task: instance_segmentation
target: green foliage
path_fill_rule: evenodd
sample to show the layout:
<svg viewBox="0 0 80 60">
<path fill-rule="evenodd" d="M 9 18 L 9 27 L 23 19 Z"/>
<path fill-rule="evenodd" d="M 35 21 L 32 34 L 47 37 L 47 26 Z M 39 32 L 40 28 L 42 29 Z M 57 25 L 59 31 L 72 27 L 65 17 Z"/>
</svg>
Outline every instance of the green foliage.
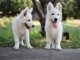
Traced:
<svg viewBox="0 0 80 60">
<path fill-rule="evenodd" d="M 80 0 L 60 0 L 62 1 L 63 11 L 63 19 L 66 19 L 64 18 L 69 17 L 80 18 Z"/>
<path fill-rule="evenodd" d="M 63 49 L 64 48 L 69 48 L 67 49 L 72 48 L 80 48 L 80 23 L 77 23 L 80 21 L 77 21 L 76 23 L 78 24 L 75 24 L 75 21 L 75 20 L 68 19 L 68 21 L 64 22 L 63 21 L 64 33 L 65 31 L 69 32 L 70 38 L 70 40 L 65 40 L 65 38 L 64 36 L 61 44 Z M 12 28 L 11 29 L 12 22 L 14 18 L 15 17 L 6 18 L 8 17 L 2 17 L 4 18 L 0 18 L 0 22 L 2 21 L 2 23 L 0 23 L 0 44 L 1 47 L 13 47 L 14 46 L 14 42 Z M 30 33 L 30 35 L 31 45 L 36 48 L 43 48 L 45 45 L 45 38 L 43 38 L 39 32 L 40 30 L 40 23 L 37 21 L 33 21 L 35 25 L 35 29 L 34 27 Z"/>
<path fill-rule="evenodd" d="M 0 10 L 5 14 L 6 14 L 10 11 L 14 14 L 18 13 L 23 9 L 26 7 L 30 7 L 28 8 L 32 7 L 32 1 L 30 0 L 0 0 Z"/>
</svg>

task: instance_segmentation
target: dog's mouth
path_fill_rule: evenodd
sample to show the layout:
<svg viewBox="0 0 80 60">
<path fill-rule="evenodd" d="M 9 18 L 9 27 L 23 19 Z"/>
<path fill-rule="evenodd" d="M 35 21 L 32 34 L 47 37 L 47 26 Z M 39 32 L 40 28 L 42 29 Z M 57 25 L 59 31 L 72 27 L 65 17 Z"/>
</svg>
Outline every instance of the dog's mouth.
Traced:
<svg viewBox="0 0 80 60">
<path fill-rule="evenodd" d="M 25 27 L 30 31 L 31 31 L 31 28 L 25 23 L 24 22 Z"/>
<path fill-rule="evenodd" d="M 54 21 L 51 19 L 53 27 L 56 28 L 57 28 L 57 26 L 56 21 Z"/>
</svg>

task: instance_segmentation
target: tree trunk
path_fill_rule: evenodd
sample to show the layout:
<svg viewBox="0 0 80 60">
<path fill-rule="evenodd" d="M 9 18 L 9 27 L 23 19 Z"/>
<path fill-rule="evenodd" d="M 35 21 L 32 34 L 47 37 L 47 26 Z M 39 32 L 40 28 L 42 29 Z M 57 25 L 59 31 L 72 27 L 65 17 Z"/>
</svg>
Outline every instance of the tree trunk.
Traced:
<svg viewBox="0 0 80 60">
<path fill-rule="evenodd" d="M 40 8 L 36 0 L 32 0 L 34 7 L 40 19 L 39 22 L 40 20 L 41 28 L 41 32 L 40 32 L 43 37 L 45 36 L 45 21 L 46 9 L 48 2 L 52 2 L 53 4 L 57 4 L 56 3 L 61 1 L 59 0 L 39 0 L 41 4 L 42 8 L 42 11 Z"/>
<path fill-rule="evenodd" d="M 40 19 L 39 22 L 40 20 L 41 28 L 41 32 L 39 32 L 43 35 L 41 36 L 45 36 L 45 27 L 44 29 L 45 23 L 45 16 L 41 9 L 40 8 L 36 0 L 32 0 L 34 7 Z"/>
<path fill-rule="evenodd" d="M 40 19 L 39 22 L 40 20 L 41 28 L 41 32 L 40 32 L 43 37 L 45 36 L 45 21 L 46 9 L 48 2 L 52 2 L 54 5 L 55 6 L 57 5 L 55 4 L 62 1 L 60 0 L 39 0 L 41 4 L 42 8 L 42 11 L 40 8 L 36 0 L 32 0 L 34 7 L 36 11 L 37 12 Z M 66 40 L 69 39 L 69 33 L 68 32 L 64 32 L 63 35 L 64 36 L 66 36 Z"/>
</svg>

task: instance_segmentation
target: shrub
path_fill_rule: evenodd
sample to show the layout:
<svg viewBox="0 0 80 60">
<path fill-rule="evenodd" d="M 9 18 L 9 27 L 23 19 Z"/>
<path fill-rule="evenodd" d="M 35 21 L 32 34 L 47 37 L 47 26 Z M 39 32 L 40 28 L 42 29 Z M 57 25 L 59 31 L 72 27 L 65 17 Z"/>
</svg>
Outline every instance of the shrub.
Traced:
<svg viewBox="0 0 80 60">
<path fill-rule="evenodd" d="M 0 0 L 0 9 L 5 15 L 11 12 L 13 14 L 17 14 L 18 13 L 24 8 L 28 6 L 28 7 L 32 7 L 32 2 L 29 0 Z"/>
</svg>

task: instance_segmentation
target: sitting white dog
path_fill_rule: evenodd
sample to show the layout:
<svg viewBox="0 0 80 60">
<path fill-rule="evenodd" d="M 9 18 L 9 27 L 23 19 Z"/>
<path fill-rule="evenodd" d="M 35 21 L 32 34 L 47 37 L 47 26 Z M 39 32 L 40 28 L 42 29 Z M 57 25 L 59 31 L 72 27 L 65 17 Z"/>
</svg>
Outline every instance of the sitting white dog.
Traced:
<svg viewBox="0 0 80 60">
<path fill-rule="evenodd" d="M 45 24 L 46 38 L 46 47 L 44 48 L 49 49 L 50 49 L 50 47 L 54 49 L 61 50 L 61 47 L 60 44 L 61 46 L 60 42 L 61 44 L 63 30 L 62 24 L 61 19 L 62 21 L 62 6 L 59 1 L 59 3 L 56 3 L 58 4 L 54 7 L 53 5 L 50 1 L 47 6 L 47 15 Z"/>
<path fill-rule="evenodd" d="M 34 28 L 34 26 L 32 22 L 32 16 L 31 11 L 32 13 L 33 8 L 29 9 L 27 6 L 26 8 L 22 10 L 22 11 L 14 20 L 12 25 L 12 29 L 13 31 L 15 44 L 14 49 L 19 49 L 19 45 L 20 43 L 23 47 L 24 45 L 23 41 L 25 38 L 27 47 L 28 48 L 32 49 L 33 48 L 30 43 L 29 32 L 30 31 L 33 26 Z"/>
</svg>

